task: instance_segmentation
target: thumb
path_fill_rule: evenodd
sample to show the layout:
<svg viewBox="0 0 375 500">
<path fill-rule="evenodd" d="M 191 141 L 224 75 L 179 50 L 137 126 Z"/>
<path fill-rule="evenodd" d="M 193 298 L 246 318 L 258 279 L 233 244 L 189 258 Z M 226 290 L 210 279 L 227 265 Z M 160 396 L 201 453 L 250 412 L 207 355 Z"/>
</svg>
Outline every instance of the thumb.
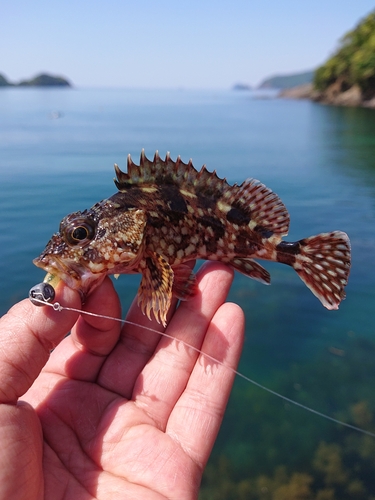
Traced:
<svg viewBox="0 0 375 500">
<path fill-rule="evenodd" d="M 14 404 L 31 386 L 48 360 L 50 352 L 68 333 L 78 318 L 78 313 L 67 311 L 59 312 L 50 307 L 37 307 L 26 298 L 11 308 L 0 320 L 0 403 L 9 403 Z M 56 288 L 56 300 L 68 306 L 80 309 L 81 303 L 79 294 L 60 282 Z"/>
</svg>

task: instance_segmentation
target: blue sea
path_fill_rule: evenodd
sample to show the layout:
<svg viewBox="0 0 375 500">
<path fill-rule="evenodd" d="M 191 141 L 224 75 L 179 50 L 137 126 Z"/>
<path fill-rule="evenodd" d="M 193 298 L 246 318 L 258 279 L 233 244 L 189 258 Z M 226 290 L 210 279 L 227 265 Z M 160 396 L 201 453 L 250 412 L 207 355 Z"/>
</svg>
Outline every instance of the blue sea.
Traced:
<svg viewBox="0 0 375 500">
<path fill-rule="evenodd" d="M 157 149 L 162 157 L 169 150 L 173 159 L 179 154 L 186 163 L 191 157 L 197 169 L 204 164 L 232 183 L 251 177 L 257 178 L 278 194 L 288 208 L 291 218 L 289 242 L 318 233 L 338 229 L 347 232 L 351 239 L 353 259 L 346 299 L 337 311 L 326 311 L 290 267 L 264 262 L 272 277 L 272 286 L 265 286 L 237 273 L 229 299 L 241 305 L 247 315 L 246 338 L 240 371 L 258 382 L 303 404 L 355 425 L 375 431 L 375 270 L 375 110 L 329 107 L 310 102 L 275 99 L 272 95 L 238 91 L 45 89 L 0 89 L 0 314 L 28 295 L 28 289 L 43 279 L 44 273 L 32 264 L 66 213 L 86 208 L 115 193 L 113 163 L 125 170 L 128 153 L 137 161 L 142 147 L 150 158 Z M 308 471 L 316 484 L 324 482 L 324 473 L 313 464 L 320 443 L 337 446 L 342 454 L 342 463 L 350 478 L 361 482 L 368 492 L 368 466 L 374 475 L 375 439 L 361 435 L 287 403 L 238 378 L 202 487 L 202 498 L 215 498 L 215 486 L 225 479 L 237 493 L 223 498 L 242 498 L 236 489 L 237 485 L 263 475 L 272 478 L 278 466 L 285 466 L 287 478 L 295 471 Z M 116 284 L 125 309 L 130 303 L 139 285 L 139 276 L 122 276 Z M 359 450 L 364 444 L 373 452 L 364 457 Z"/>
</svg>

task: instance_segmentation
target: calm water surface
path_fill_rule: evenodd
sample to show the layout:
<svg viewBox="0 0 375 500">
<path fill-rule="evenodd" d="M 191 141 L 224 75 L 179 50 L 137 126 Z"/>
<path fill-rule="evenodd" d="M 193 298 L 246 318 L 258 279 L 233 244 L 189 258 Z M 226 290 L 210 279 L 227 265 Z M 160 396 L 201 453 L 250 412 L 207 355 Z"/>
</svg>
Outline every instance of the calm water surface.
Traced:
<svg viewBox="0 0 375 500">
<path fill-rule="evenodd" d="M 32 259 L 39 254 L 65 214 L 88 207 L 115 192 L 113 181 L 113 162 L 125 169 L 127 153 L 137 160 L 142 147 L 150 157 L 157 148 L 162 156 L 168 151 L 186 161 L 192 158 L 197 169 L 203 164 L 231 182 L 241 182 L 247 177 L 255 177 L 279 194 L 291 214 L 290 241 L 324 231 L 339 229 L 349 233 L 353 250 L 353 265 L 345 300 L 338 311 L 326 311 L 291 269 L 276 264 L 264 263 L 272 276 L 272 286 L 267 287 L 237 274 L 230 298 L 244 308 L 247 320 L 246 340 L 240 370 L 260 382 L 321 411 L 349 420 L 352 405 L 364 400 L 375 411 L 374 316 L 375 294 L 375 113 L 371 110 L 324 107 L 312 103 L 256 98 L 250 93 L 218 92 L 110 90 L 3 89 L 0 94 L 0 314 L 4 313 L 15 302 L 27 296 L 29 288 L 42 280 L 44 273 L 32 265 Z M 286 450 L 293 441 L 295 461 L 301 463 L 316 440 L 339 442 L 346 430 L 286 404 L 238 380 L 213 457 L 223 454 L 231 459 L 239 470 L 254 467 L 267 472 L 284 460 L 294 466 L 293 459 L 286 458 Z M 125 309 L 138 288 L 139 276 L 122 276 L 117 285 Z"/>
</svg>

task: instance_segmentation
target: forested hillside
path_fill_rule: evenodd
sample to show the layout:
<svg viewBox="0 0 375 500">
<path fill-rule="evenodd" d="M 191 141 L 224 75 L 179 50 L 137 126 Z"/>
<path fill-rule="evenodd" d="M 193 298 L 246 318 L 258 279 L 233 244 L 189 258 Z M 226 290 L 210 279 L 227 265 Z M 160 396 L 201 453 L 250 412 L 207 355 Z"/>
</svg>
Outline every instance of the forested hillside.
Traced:
<svg viewBox="0 0 375 500">
<path fill-rule="evenodd" d="M 356 28 L 344 35 L 341 41 L 340 46 L 334 55 L 328 59 L 326 63 L 316 70 L 314 81 L 314 85 L 316 90 L 323 93 L 335 93 L 344 92 L 354 87 L 359 91 L 361 99 L 365 101 L 372 99 L 375 95 L 375 10 L 359 23 Z"/>
</svg>

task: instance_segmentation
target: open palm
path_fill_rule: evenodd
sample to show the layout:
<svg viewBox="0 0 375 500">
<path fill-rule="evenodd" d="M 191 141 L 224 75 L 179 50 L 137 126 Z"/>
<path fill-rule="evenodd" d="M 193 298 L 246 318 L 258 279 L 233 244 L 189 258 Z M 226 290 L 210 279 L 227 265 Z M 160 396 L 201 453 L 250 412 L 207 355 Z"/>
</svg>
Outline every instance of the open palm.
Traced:
<svg viewBox="0 0 375 500">
<path fill-rule="evenodd" d="M 0 359 L 2 378 L 1 382 L 0 437 L 3 448 L 0 453 L 0 498 L 96 499 L 193 499 L 197 497 L 201 476 L 219 428 L 234 376 L 231 370 L 178 341 L 162 336 L 146 328 L 164 331 L 162 326 L 145 318 L 134 302 L 130 309 L 123 327 L 112 320 L 87 316 L 65 311 L 60 313 L 47 308 L 37 308 L 27 301 L 23 301 L 2 318 L 1 330 L 2 352 L 7 354 Z M 217 263 L 208 263 L 198 272 L 199 290 L 197 296 L 170 312 L 166 333 L 176 339 L 180 339 L 229 366 L 236 367 L 241 351 L 243 335 L 243 314 L 235 304 L 224 304 L 232 279 L 232 271 Z M 109 316 L 120 316 L 120 304 L 111 282 L 108 278 L 89 298 L 84 309 Z M 63 305 L 80 307 L 78 294 L 63 286 L 58 286 L 57 300 Z M 72 334 L 63 338 L 73 325 Z M 50 357 L 48 351 L 57 344 Z"/>
</svg>

